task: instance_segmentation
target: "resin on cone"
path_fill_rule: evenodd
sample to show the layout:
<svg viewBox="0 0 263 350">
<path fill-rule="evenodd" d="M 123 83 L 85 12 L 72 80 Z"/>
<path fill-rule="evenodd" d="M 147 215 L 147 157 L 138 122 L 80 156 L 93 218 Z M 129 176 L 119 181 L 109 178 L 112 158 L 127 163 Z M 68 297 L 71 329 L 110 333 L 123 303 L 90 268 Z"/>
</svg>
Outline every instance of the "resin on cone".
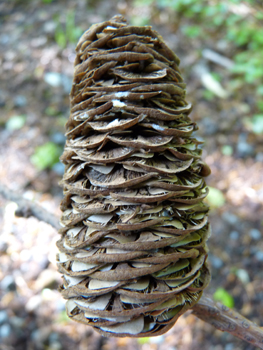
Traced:
<svg viewBox="0 0 263 350">
<path fill-rule="evenodd" d="M 185 86 L 178 67 L 179 59 L 166 45 L 160 35 L 149 26 L 138 27 L 128 25 L 122 16 L 116 16 L 110 20 L 93 26 L 82 35 L 77 46 L 73 84 L 71 94 L 71 112 L 67 127 L 65 148 L 61 159 L 65 166 L 65 173 L 62 182 L 64 198 L 61 204 L 62 212 L 58 260 L 58 267 L 63 276 L 63 283 L 59 290 L 67 301 L 67 315 L 74 320 L 91 326 L 105 336 L 122 336 L 139 337 L 160 335 L 172 327 L 180 315 L 197 303 L 209 281 L 210 274 L 206 265 L 207 251 L 206 242 L 210 232 L 207 216 L 208 207 L 203 201 L 208 192 L 203 177 L 211 173 L 208 167 L 202 160 L 198 141 L 191 135 L 197 128 L 189 117 L 191 105 L 185 101 Z"/>
</svg>

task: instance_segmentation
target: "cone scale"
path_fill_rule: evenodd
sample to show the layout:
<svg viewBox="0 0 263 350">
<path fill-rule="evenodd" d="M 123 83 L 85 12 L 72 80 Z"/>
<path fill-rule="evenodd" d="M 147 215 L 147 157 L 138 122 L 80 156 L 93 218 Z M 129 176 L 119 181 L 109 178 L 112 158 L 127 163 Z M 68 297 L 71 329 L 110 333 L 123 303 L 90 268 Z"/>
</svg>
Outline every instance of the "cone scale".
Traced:
<svg viewBox="0 0 263 350">
<path fill-rule="evenodd" d="M 77 46 L 73 84 L 70 96 L 71 112 L 67 127 L 65 148 L 61 159 L 65 166 L 65 173 L 62 182 L 64 198 L 61 204 L 62 212 L 58 260 L 58 269 L 63 275 L 63 283 L 59 289 L 66 300 L 67 315 L 74 320 L 91 326 L 105 336 L 122 336 L 139 337 L 161 335 L 172 327 L 180 315 L 197 303 L 209 281 L 210 274 L 206 264 L 207 252 L 206 241 L 210 233 L 207 216 L 208 206 L 202 202 L 208 192 L 203 178 L 211 171 L 202 160 L 198 141 L 191 135 L 197 128 L 188 116 L 192 106 L 185 101 L 185 86 L 178 67 L 179 59 L 166 45 L 160 35 L 149 26 L 139 27 L 128 25 L 122 16 L 115 16 L 110 20 L 93 26 L 81 37 Z"/>
</svg>

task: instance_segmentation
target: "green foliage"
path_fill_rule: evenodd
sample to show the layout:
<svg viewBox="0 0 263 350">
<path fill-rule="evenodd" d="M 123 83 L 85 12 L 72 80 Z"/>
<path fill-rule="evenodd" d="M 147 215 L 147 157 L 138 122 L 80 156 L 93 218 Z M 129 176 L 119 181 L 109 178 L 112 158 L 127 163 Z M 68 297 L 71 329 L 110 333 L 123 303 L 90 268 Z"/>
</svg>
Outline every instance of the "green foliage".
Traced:
<svg viewBox="0 0 263 350">
<path fill-rule="evenodd" d="M 191 38 L 195 38 L 199 36 L 201 36 L 202 31 L 201 30 L 200 26 L 192 25 L 190 26 L 183 26 L 182 29 L 183 33 L 189 37 Z"/>
<path fill-rule="evenodd" d="M 213 296 L 215 301 L 219 301 L 220 302 L 227 307 L 232 308 L 234 307 L 234 300 L 232 296 L 223 288 L 218 288 L 214 294 Z"/>
<path fill-rule="evenodd" d="M 221 151 L 223 155 L 230 156 L 233 154 L 233 148 L 229 145 L 225 145 L 221 147 Z"/>
<path fill-rule="evenodd" d="M 59 115 L 56 119 L 56 122 L 58 126 L 63 127 L 63 131 L 64 129 L 64 128 L 68 120 L 68 118 L 62 115 L 60 117 Z"/>
<path fill-rule="evenodd" d="M 35 149 L 35 153 L 31 156 L 31 161 L 35 166 L 37 169 L 41 171 L 45 169 L 50 168 L 59 161 L 59 156 L 61 155 L 62 151 L 61 147 L 52 142 L 48 142 L 40 146 Z"/>
<path fill-rule="evenodd" d="M 57 116 L 61 114 L 61 111 L 57 110 L 59 109 L 54 106 L 48 106 L 45 110 L 45 114 L 47 114 L 49 116 Z"/>
<path fill-rule="evenodd" d="M 138 344 L 142 345 L 145 344 L 149 343 L 149 342 L 151 338 L 149 337 L 146 337 L 142 338 L 138 338 L 137 340 Z"/>
<path fill-rule="evenodd" d="M 244 76 L 244 80 L 248 83 L 254 83 L 255 81 L 263 78 L 263 67 L 262 63 L 263 59 L 263 51 L 259 53 L 256 49 L 256 51 L 244 51 L 234 56 L 235 64 L 233 70 L 234 73 L 243 74 Z M 262 51 L 263 49 L 263 44 L 262 46 Z"/>
<path fill-rule="evenodd" d="M 156 6 L 161 11 L 165 9 L 174 12 L 174 23 L 185 19 L 192 24 L 186 25 L 184 24 L 179 27 L 185 35 L 192 39 L 195 38 L 215 37 L 219 34 L 229 45 L 234 53 L 233 58 L 234 62 L 233 73 L 243 76 L 244 80 L 250 84 L 263 80 L 263 44 L 262 25 L 263 13 L 257 10 L 256 6 L 257 4 L 256 0 L 248 0 L 242 3 L 242 8 L 240 8 L 241 0 L 179 0 L 138 0 L 134 2 L 137 6 L 146 5 Z"/>
<path fill-rule="evenodd" d="M 244 123 L 249 131 L 251 131 L 255 133 L 256 134 L 263 134 L 263 114 L 259 114 L 255 115 L 251 118 L 246 118 L 244 119 Z"/>
<path fill-rule="evenodd" d="M 131 20 L 131 24 L 135 26 L 140 26 L 149 25 L 150 20 L 149 17 L 143 16 L 132 16 L 130 22 Z"/>
<path fill-rule="evenodd" d="M 257 106 L 259 110 L 259 111 L 263 112 L 263 101 L 259 100 L 257 102 Z"/>
<path fill-rule="evenodd" d="M 263 96 L 263 85 L 260 85 L 257 89 L 257 94 Z"/>
<path fill-rule="evenodd" d="M 65 310 L 61 311 L 58 315 L 57 320 L 56 320 L 58 324 L 67 324 L 68 322 L 68 318 L 67 314 Z"/>
<path fill-rule="evenodd" d="M 79 38 L 82 33 L 82 29 L 78 26 L 75 25 L 75 12 L 73 11 L 68 11 L 66 15 L 66 19 L 64 24 L 61 23 L 61 17 L 55 16 L 55 18 L 54 19 L 57 25 L 55 31 L 54 36 L 55 40 L 59 46 L 63 49 L 67 46 L 68 43 L 72 43 L 76 44 Z"/>
<path fill-rule="evenodd" d="M 223 77 L 219 76 L 221 75 L 215 72 L 212 72 L 211 74 L 214 79 L 219 82 L 221 82 L 221 78 Z"/>
<path fill-rule="evenodd" d="M 202 93 L 203 94 L 203 98 L 208 101 L 212 101 L 215 97 L 215 95 L 210 90 L 206 89 L 204 89 Z"/>
<path fill-rule="evenodd" d="M 134 5 L 138 7 L 141 6 L 150 6 L 156 1 L 152 0 L 134 0 Z"/>
<path fill-rule="evenodd" d="M 6 123 L 6 128 L 7 130 L 12 131 L 21 129 L 24 125 L 26 120 L 26 116 L 24 115 L 18 115 L 10 117 Z"/>
<path fill-rule="evenodd" d="M 211 207 L 212 208 L 218 208 L 222 207 L 225 203 L 225 198 L 223 193 L 219 189 L 212 187 L 209 186 L 209 192 L 206 198 L 206 200 Z"/>
</svg>

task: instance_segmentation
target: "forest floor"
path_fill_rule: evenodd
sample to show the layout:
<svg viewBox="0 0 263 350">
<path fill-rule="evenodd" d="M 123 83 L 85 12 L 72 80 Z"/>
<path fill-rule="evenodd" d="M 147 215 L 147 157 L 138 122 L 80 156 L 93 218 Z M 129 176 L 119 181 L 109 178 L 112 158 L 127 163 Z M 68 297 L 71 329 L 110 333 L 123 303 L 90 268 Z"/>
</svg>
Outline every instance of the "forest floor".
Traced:
<svg viewBox="0 0 263 350">
<path fill-rule="evenodd" d="M 37 147 L 48 143 L 54 153 L 62 151 L 64 140 L 64 126 L 69 114 L 69 95 L 73 73 L 74 51 L 78 36 L 93 23 L 104 21 L 119 12 L 132 19 L 140 16 L 139 10 L 129 1 L 102 0 L 98 1 L 72 0 L 45 1 L 37 0 L 19 1 L 0 1 L 0 65 L 0 181 L 2 185 L 28 199 L 36 201 L 48 210 L 59 216 L 59 204 L 62 198 L 62 189 L 57 185 L 63 173 L 63 166 L 56 162 L 49 168 L 41 169 L 39 163 L 45 157 Z M 250 110 L 249 94 L 246 87 L 230 92 L 225 99 L 207 93 L 199 74 L 201 62 L 210 70 L 224 77 L 223 83 L 227 88 L 232 75 L 227 69 L 200 56 L 200 50 L 209 49 L 219 51 L 218 42 L 212 38 L 206 42 L 187 38 L 170 21 L 167 12 L 154 14 L 152 24 L 163 36 L 165 40 L 181 59 L 182 74 L 187 84 L 187 99 L 195 105 L 191 117 L 200 126 L 196 137 L 205 140 L 203 154 L 204 159 L 213 171 L 207 182 L 210 187 L 220 190 L 221 204 L 214 198 L 210 216 L 213 232 L 209 242 L 209 261 L 212 271 L 212 280 L 207 292 L 213 295 L 219 288 L 223 288 L 234 299 L 234 307 L 246 317 L 263 326 L 263 246 L 262 233 L 263 175 L 262 167 L 263 157 L 262 137 L 246 129 L 242 119 Z M 57 289 L 61 282 L 61 278 L 56 269 L 56 243 L 60 235 L 51 226 L 32 217 L 26 218 L 15 216 L 16 204 L 0 197 L 0 267 L 0 350 L 85 350 L 113 350 L 117 349 L 138 350 L 251 350 L 256 348 L 226 333 L 222 333 L 188 313 L 182 316 L 167 334 L 151 339 L 104 338 L 90 328 L 70 321 L 64 312 L 64 302 Z M 226 49 L 224 53 L 231 58 L 231 50 Z M 66 24 L 67 35 L 62 36 Z M 73 12 L 76 26 L 72 25 Z M 151 11 L 145 6 L 141 11 Z"/>
</svg>

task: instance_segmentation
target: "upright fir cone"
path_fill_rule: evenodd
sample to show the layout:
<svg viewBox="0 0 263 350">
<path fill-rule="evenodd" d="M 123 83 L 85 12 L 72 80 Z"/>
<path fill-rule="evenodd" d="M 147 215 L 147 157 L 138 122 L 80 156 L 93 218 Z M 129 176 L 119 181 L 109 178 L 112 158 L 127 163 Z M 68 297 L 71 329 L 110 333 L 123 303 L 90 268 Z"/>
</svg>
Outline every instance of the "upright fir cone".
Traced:
<svg viewBox="0 0 263 350">
<path fill-rule="evenodd" d="M 67 127 L 67 142 L 61 159 L 66 167 L 62 183 L 65 196 L 61 205 L 63 213 L 61 221 L 63 227 L 60 232 L 58 263 L 59 270 L 63 275 L 63 284 L 60 288 L 62 294 L 67 300 L 67 314 L 74 320 L 92 326 L 103 335 L 139 337 L 160 335 L 171 328 L 180 315 L 197 303 L 209 281 L 210 275 L 205 262 L 207 257 L 206 241 L 210 233 L 207 217 L 208 207 L 202 202 L 208 191 L 202 176 L 209 175 L 210 169 L 201 160 L 201 151 L 198 147 L 199 142 L 190 135 L 197 127 L 188 116 L 192 106 L 185 101 L 185 86 L 178 67 L 179 59 L 166 45 L 160 35 L 149 26 L 140 27 L 128 25 L 122 16 L 116 16 L 110 20 L 93 26 L 81 37 L 77 45 L 74 78 L 71 94 L 71 112 Z"/>
</svg>

